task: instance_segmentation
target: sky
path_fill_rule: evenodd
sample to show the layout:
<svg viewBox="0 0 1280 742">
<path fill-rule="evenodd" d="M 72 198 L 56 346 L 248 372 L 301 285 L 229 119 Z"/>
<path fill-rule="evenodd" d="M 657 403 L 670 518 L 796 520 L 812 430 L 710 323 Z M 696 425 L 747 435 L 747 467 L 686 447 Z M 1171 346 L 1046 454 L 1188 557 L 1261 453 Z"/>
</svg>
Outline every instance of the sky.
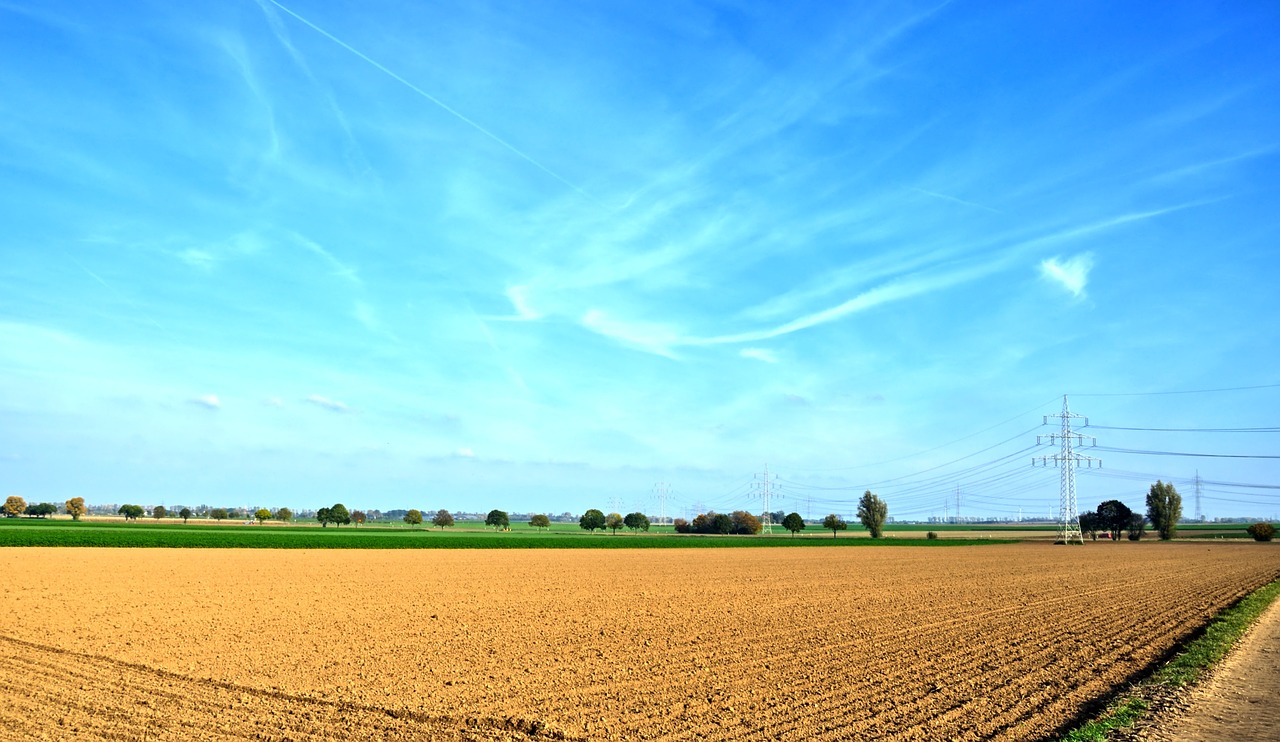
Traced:
<svg viewBox="0 0 1280 742">
<path fill-rule="evenodd" d="M 61 502 L 222 505 L 579 513 L 588 508 L 678 516 L 748 508 L 851 515 L 863 490 L 876 491 L 896 518 L 1056 516 L 1062 473 L 1032 459 L 1055 454 L 1064 394 L 1090 449 L 1075 482 L 1081 511 L 1113 498 L 1139 510 L 1154 480 L 1175 481 L 1189 517 L 1280 516 L 1280 249 L 1280 6 L 1270 2 L 768 3 L 699 1 L 580 3 L 241 0 L 207 3 L 0 0 L 0 495 Z"/>
</svg>

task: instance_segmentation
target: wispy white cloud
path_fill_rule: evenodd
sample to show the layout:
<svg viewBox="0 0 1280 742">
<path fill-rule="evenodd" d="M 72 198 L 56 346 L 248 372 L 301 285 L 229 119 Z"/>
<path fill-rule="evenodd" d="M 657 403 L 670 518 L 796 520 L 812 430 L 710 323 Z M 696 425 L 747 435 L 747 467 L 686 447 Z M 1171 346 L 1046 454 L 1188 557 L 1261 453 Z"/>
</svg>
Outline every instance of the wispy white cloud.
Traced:
<svg viewBox="0 0 1280 742">
<path fill-rule="evenodd" d="M 341 261 L 320 244 L 296 232 L 291 232 L 290 235 L 295 242 L 308 251 L 321 258 L 332 270 L 332 275 L 342 278 L 356 285 L 364 285 L 355 268 L 349 266 Z"/>
<path fill-rule="evenodd" d="M 683 342 L 690 345 L 705 345 L 750 342 L 778 337 L 824 324 L 888 303 L 899 301 L 945 289 L 991 274 L 1002 266 L 998 263 L 987 263 L 939 273 L 914 275 L 890 282 L 864 292 L 840 304 L 805 315 L 775 327 L 739 333 L 701 338 L 690 338 Z"/>
<path fill-rule="evenodd" d="M 1004 213 L 999 209 L 949 195 L 916 187 L 910 187 L 910 190 L 935 198 L 946 201 L 999 214 Z"/>
<path fill-rule="evenodd" d="M 351 411 L 349 407 L 345 403 L 319 395 L 310 395 L 304 401 L 308 403 L 333 412 L 342 413 L 347 413 Z"/>
<path fill-rule="evenodd" d="M 752 359 L 768 363 L 775 364 L 779 362 L 779 358 L 775 352 L 771 350 L 762 348 L 756 348 L 744 348 L 738 352 L 741 357 Z"/>
<path fill-rule="evenodd" d="M 597 309 L 590 309 L 580 318 L 583 327 L 599 334 L 652 353 L 672 358 L 676 357 L 672 347 L 686 343 L 670 326 L 651 322 L 617 320 L 607 315 L 604 311 Z"/>
<path fill-rule="evenodd" d="M 1060 285 L 1077 298 L 1084 295 L 1090 271 L 1093 266 L 1093 260 L 1092 253 L 1082 253 L 1063 260 L 1057 256 L 1043 260 L 1040 264 L 1040 271 L 1043 278 Z"/>
<path fill-rule="evenodd" d="M 527 320 L 534 320 L 541 319 L 544 315 L 532 306 L 530 297 L 531 291 L 529 286 L 511 286 L 506 289 L 505 294 L 510 302 L 516 314 L 512 319 Z"/>
<path fill-rule="evenodd" d="M 187 400 L 189 403 L 198 406 L 211 410 L 216 410 L 220 409 L 222 405 L 218 396 L 214 394 L 208 394 Z"/>
<path fill-rule="evenodd" d="M 190 266 L 207 271 L 211 269 L 217 262 L 217 258 L 211 253 L 205 250 L 194 248 L 189 248 L 178 253 L 178 258 Z"/>
</svg>

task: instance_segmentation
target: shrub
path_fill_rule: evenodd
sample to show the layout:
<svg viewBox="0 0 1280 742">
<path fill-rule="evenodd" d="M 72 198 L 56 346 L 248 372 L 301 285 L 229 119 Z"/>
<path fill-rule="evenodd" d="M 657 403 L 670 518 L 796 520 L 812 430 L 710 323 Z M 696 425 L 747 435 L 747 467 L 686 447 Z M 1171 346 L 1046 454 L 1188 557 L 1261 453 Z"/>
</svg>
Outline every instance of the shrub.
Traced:
<svg viewBox="0 0 1280 742">
<path fill-rule="evenodd" d="M 1247 533 L 1259 542 L 1272 541 L 1276 529 L 1269 523 L 1265 522 L 1261 522 L 1252 525 L 1247 528 Z"/>
<path fill-rule="evenodd" d="M 938 539 L 938 534 L 933 531 L 928 531 L 925 537 L 929 540 L 934 540 Z"/>
<path fill-rule="evenodd" d="M 685 518 L 675 518 L 673 522 L 674 530 L 678 533 L 687 534 L 691 532 L 691 525 Z"/>
</svg>

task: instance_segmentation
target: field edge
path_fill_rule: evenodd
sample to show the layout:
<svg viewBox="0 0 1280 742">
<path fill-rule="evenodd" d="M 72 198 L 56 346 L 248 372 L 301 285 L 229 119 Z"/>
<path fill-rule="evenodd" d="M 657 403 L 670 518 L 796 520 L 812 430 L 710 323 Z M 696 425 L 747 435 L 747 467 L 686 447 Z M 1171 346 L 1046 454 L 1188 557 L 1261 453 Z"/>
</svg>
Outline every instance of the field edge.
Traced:
<svg viewBox="0 0 1280 742">
<path fill-rule="evenodd" d="M 1175 705 L 1175 699 L 1203 680 L 1231 651 L 1245 634 L 1280 597 L 1280 579 L 1276 579 L 1243 597 L 1233 605 L 1218 614 L 1188 641 L 1180 646 L 1152 670 L 1123 690 L 1106 699 L 1099 699 L 1099 704 L 1106 704 L 1102 713 L 1091 714 L 1067 727 L 1065 733 L 1053 737 L 1067 742 L 1104 742 L 1112 738 L 1109 733 L 1130 729 L 1141 722 L 1157 717 Z"/>
</svg>

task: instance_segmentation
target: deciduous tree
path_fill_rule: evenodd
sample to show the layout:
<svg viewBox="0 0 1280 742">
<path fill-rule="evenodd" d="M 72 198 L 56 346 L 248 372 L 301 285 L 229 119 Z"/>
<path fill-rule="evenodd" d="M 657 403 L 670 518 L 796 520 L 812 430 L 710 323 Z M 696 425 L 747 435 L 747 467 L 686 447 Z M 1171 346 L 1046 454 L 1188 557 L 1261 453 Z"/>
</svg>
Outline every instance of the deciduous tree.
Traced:
<svg viewBox="0 0 1280 742">
<path fill-rule="evenodd" d="M 887 504 L 868 489 L 860 499 L 857 513 L 860 521 L 869 532 L 872 538 L 881 538 L 884 523 L 887 517 Z"/>
<path fill-rule="evenodd" d="M 209 517 L 216 521 L 226 520 L 229 516 L 228 510 L 224 508 L 214 508 L 209 511 Z"/>
<path fill-rule="evenodd" d="M 530 518 L 529 525 L 536 528 L 543 529 L 549 528 L 550 524 L 550 520 L 548 516 L 544 514 L 535 514 Z"/>
<path fill-rule="evenodd" d="M 350 514 L 351 521 L 358 526 L 367 522 L 367 515 L 364 511 L 356 510 Z"/>
<path fill-rule="evenodd" d="M 683 518 L 675 518 L 673 521 L 673 528 L 676 533 L 686 534 L 692 531 L 689 521 Z"/>
<path fill-rule="evenodd" d="M 73 521 L 78 521 L 87 511 L 86 505 L 83 497 L 75 497 L 65 501 L 65 512 L 72 517 Z"/>
<path fill-rule="evenodd" d="M 163 518 L 167 516 L 168 512 L 166 508 L 162 505 L 157 505 L 152 508 L 152 515 L 154 519 L 158 520 Z"/>
<path fill-rule="evenodd" d="M 1101 529 L 1109 532 L 1112 540 L 1118 540 L 1122 531 L 1129 526 L 1132 511 L 1124 503 L 1117 500 L 1110 500 L 1100 503 L 1096 511 L 1100 521 Z"/>
<path fill-rule="evenodd" d="M 509 517 L 507 512 L 495 509 L 490 511 L 487 515 L 485 520 L 485 524 L 499 530 L 505 530 L 509 528 Z"/>
<path fill-rule="evenodd" d="M 324 529 L 331 521 L 331 508 L 325 507 L 321 507 L 316 512 L 316 520 Z"/>
<path fill-rule="evenodd" d="M 293 519 L 294 515 L 290 508 L 286 507 L 282 507 L 276 510 L 275 517 L 276 519 L 287 523 Z"/>
<path fill-rule="evenodd" d="M 255 518 L 261 525 L 272 517 L 270 510 L 266 508 L 260 508 L 253 513 Z"/>
<path fill-rule="evenodd" d="M 1127 536 L 1130 541 L 1139 541 L 1145 535 L 1146 525 L 1146 520 L 1142 513 L 1131 513 L 1130 522 L 1127 529 Z"/>
<path fill-rule="evenodd" d="M 1270 542 L 1274 537 L 1275 529 L 1270 522 L 1260 522 L 1251 525 L 1246 529 L 1247 533 L 1256 541 L 1263 542 Z"/>
<path fill-rule="evenodd" d="M 589 509 L 580 517 L 579 524 L 582 529 L 593 532 L 598 529 L 604 530 L 605 526 L 605 516 L 603 512 L 597 509 Z"/>
<path fill-rule="evenodd" d="M 1098 531 L 1102 528 L 1098 514 L 1093 511 L 1087 511 L 1078 515 L 1081 530 L 1083 535 L 1089 536 L 1091 540 L 1096 541 L 1098 536 Z"/>
<path fill-rule="evenodd" d="M 624 525 L 633 531 L 641 530 L 647 532 L 651 525 L 648 516 L 641 512 L 628 513 L 624 518 Z"/>
<path fill-rule="evenodd" d="M 411 526 L 423 524 L 423 516 L 420 510 L 414 509 L 408 509 L 402 518 L 403 522 Z"/>
<path fill-rule="evenodd" d="M 27 504 L 23 498 L 16 495 L 7 497 L 3 508 L 5 517 L 13 518 L 24 514 Z"/>
<path fill-rule="evenodd" d="M 339 527 L 342 525 L 351 523 L 351 515 L 343 503 L 335 503 L 329 510 L 329 521 Z"/>
<path fill-rule="evenodd" d="M 1161 540 L 1172 540 L 1176 535 L 1178 522 L 1182 515 L 1182 505 L 1181 498 L 1172 483 L 1164 483 L 1159 480 L 1150 486 L 1146 499 L 1147 515 L 1153 527 L 1158 533 Z"/>
<path fill-rule="evenodd" d="M 436 512 L 432 519 L 432 523 L 442 529 L 454 526 L 454 518 L 446 509 L 441 509 Z"/>
<path fill-rule="evenodd" d="M 793 512 L 782 518 L 782 525 L 795 536 L 800 531 L 804 529 L 806 525 L 802 517 L 797 512 Z"/>
<path fill-rule="evenodd" d="M 190 508 L 183 506 L 178 513 L 178 516 L 182 518 L 185 525 L 193 514 Z"/>
<path fill-rule="evenodd" d="M 24 512 L 26 515 L 43 519 L 50 515 L 57 514 L 57 506 L 52 503 L 41 503 L 28 505 Z"/>
<path fill-rule="evenodd" d="M 615 512 L 607 514 L 606 518 L 606 527 L 612 530 L 614 534 L 625 525 L 625 519 L 621 514 Z"/>
<path fill-rule="evenodd" d="M 739 510 L 732 513 L 730 517 L 733 523 L 733 533 L 744 535 L 755 535 L 760 533 L 763 527 L 759 518 L 748 512 Z"/>
<path fill-rule="evenodd" d="M 141 505 L 125 504 L 118 509 L 118 513 L 124 516 L 125 520 L 136 520 L 145 514 L 145 510 Z"/>
<path fill-rule="evenodd" d="M 830 514 L 823 519 L 823 528 L 828 529 L 833 531 L 833 538 L 836 538 L 838 531 L 847 530 L 847 524 L 842 517 L 835 514 Z"/>
</svg>

